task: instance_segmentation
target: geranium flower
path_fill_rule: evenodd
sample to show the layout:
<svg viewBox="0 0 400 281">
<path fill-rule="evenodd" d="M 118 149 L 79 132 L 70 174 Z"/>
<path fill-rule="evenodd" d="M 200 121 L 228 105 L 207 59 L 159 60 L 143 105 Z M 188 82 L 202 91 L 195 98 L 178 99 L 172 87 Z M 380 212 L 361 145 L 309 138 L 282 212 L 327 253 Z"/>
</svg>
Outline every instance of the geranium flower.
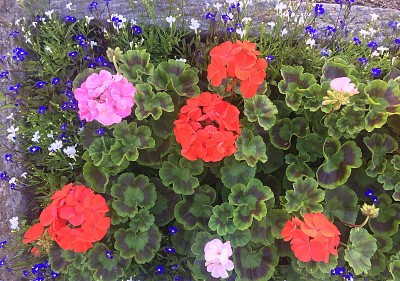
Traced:
<svg viewBox="0 0 400 281">
<path fill-rule="evenodd" d="M 336 226 L 327 219 L 323 213 L 308 213 L 304 215 L 304 223 L 296 217 L 291 220 L 288 220 L 281 233 L 282 238 L 286 241 L 290 241 L 292 252 L 293 250 L 295 256 L 302 262 L 308 262 L 311 260 L 318 262 L 324 261 L 325 263 L 329 263 L 329 254 L 338 255 L 337 250 L 340 240 L 340 233 Z"/>
<path fill-rule="evenodd" d="M 339 77 L 341 78 L 336 78 L 331 81 L 330 84 L 331 88 L 336 91 L 341 92 L 347 93 L 351 95 L 354 95 L 359 93 L 360 92 L 356 89 L 355 88 L 355 84 L 353 83 L 351 83 L 351 79 L 347 77 Z"/>
<path fill-rule="evenodd" d="M 182 147 L 181 154 L 186 158 L 193 161 L 200 158 L 206 162 L 215 162 L 219 161 L 226 156 L 232 155 L 237 150 L 235 142 L 240 133 L 239 110 L 234 106 L 222 100 L 218 95 L 205 92 L 198 96 L 187 100 L 187 104 L 181 108 L 179 115 L 179 119 L 175 121 L 174 133 L 177 141 Z"/>
<path fill-rule="evenodd" d="M 232 271 L 234 267 L 233 262 L 228 258 L 233 255 L 231 246 L 229 241 L 222 243 L 222 241 L 218 239 L 214 239 L 206 244 L 204 249 L 207 271 L 211 273 L 212 277 L 217 278 L 228 278 L 228 271 Z"/>
<path fill-rule="evenodd" d="M 96 120 L 104 125 L 109 125 L 121 122 L 123 118 L 131 114 L 134 101 L 133 97 L 136 91 L 135 87 L 130 83 L 128 82 L 126 78 L 119 74 L 113 75 L 109 72 L 102 69 L 99 74 L 95 73 L 91 74 L 82 85 L 74 90 L 75 99 L 78 101 L 79 113 L 81 120 L 91 121 Z"/>
</svg>

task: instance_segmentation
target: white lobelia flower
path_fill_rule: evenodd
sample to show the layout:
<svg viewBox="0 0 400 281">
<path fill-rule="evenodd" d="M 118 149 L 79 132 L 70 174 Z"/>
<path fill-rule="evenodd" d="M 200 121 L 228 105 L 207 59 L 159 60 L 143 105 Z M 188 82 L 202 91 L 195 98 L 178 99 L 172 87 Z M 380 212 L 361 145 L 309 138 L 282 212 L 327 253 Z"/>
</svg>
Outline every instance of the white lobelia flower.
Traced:
<svg viewBox="0 0 400 281">
<path fill-rule="evenodd" d="M 271 21 L 272 22 L 268 22 L 267 25 L 269 25 L 271 28 L 272 29 L 275 27 L 276 23 Z"/>
<path fill-rule="evenodd" d="M 47 46 L 46 45 L 45 50 L 51 53 L 53 53 L 53 52 L 49 46 Z"/>
<path fill-rule="evenodd" d="M 198 21 L 198 20 L 192 18 L 190 21 L 190 25 L 189 28 L 194 30 L 197 35 L 197 30 L 200 26 L 199 22 Z"/>
<path fill-rule="evenodd" d="M 53 138 L 52 139 L 54 138 L 53 133 L 53 131 L 51 131 L 51 132 L 47 134 L 48 139 L 49 138 Z"/>
<path fill-rule="evenodd" d="M 372 56 L 379 56 L 379 54 L 376 50 L 372 52 L 371 55 Z"/>
<path fill-rule="evenodd" d="M 166 21 L 169 23 L 170 27 L 171 28 L 172 28 L 172 24 L 176 21 L 176 18 L 171 16 L 170 16 L 166 18 Z"/>
<path fill-rule="evenodd" d="M 377 49 L 377 51 L 380 51 L 381 53 L 382 56 L 386 50 L 387 52 L 389 49 L 388 48 L 383 46 L 379 46 Z"/>
<path fill-rule="evenodd" d="M 26 179 L 27 178 L 26 175 L 27 177 L 27 172 L 25 172 L 21 174 L 21 177 Z"/>
<path fill-rule="evenodd" d="M 365 38 L 365 37 L 369 35 L 369 32 L 365 30 L 361 29 L 359 32 L 362 36 L 363 35 L 364 40 Z"/>
<path fill-rule="evenodd" d="M 281 36 L 283 36 L 287 34 L 288 32 L 286 28 L 284 28 L 281 32 Z"/>
<path fill-rule="evenodd" d="M 374 36 L 374 35 L 376 32 L 376 30 L 371 27 L 368 29 L 369 34 L 372 36 Z"/>
<path fill-rule="evenodd" d="M 45 15 L 49 17 L 51 20 L 52 16 L 52 15 L 54 11 L 55 10 L 47 10 L 49 11 L 45 11 Z"/>
<path fill-rule="evenodd" d="M 13 125 L 7 129 L 7 132 L 11 134 L 8 134 L 7 138 L 11 141 L 15 142 L 14 138 L 16 137 L 16 132 L 19 131 L 19 127 L 14 127 L 14 125 Z"/>
<path fill-rule="evenodd" d="M 50 144 L 50 148 L 49 146 L 48 149 L 50 152 L 54 152 L 58 151 L 62 148 L 63 144 L 61 140 L 56 140 L 55 142 Z"/>
<path fill-rule="evenodd" d="M 371 21 L 376 21 L 378 19 L 378 15 L 374 13 L 373 13 L 369 16 L 371 16 Z"/>
<path fill-rule="evenodd" d="M 72 10 L 71 5 L 72 7 L 72 2 L 70 2 L 66 4 L 66 8 L 69 10 Z"/>
<path fill-rule="evenodd" d="M 287 8 L 287 5 L 285 3 L 279 2 L 278 2 L 274 9 L 277 11 L 279 16 L 281 16 L 283 12 L 283 10 Z"/>
<path fill-rule="evenodd" d="M 40 137 L 39 132 L 40 131 L 36 131 L 31 139 L 31 141 L 35 142 L 39 142 Z"/>
<path fill-rule="evenodd" d="M 19 219 L 16 215 L 14 218 L 13 216 L 10 220 L 9 218 L 10 225 L 11 224 L 10 228 L 13 230 L 20 230 L 19 225 L 19 221 L 18 221 Z"/>
<path fill-rule="evenodd" d="M 314 45 L 315 47 L 315 40 L 311 38 L 310 38 L 306 41 L 306 45 L 308 45 L 312 48 Z"/>
<path fill-rule="evenodd" d="M 72 146 L 70 146 L 66 148 L 63 149 L 63 152 L 70 158 L 71 158 L 75 159 L 76 155 L 76 145 Z"/>
<path fill-rule="evenodd" d="M 176 59 L 176 61 L 181 61 L 186 63 L 187 60 L 183 58 L 178 58 L 180 59 Z"/>
<path fill-rule="evenodd" d="M 219 10 L 222 6 L 222 4 L 221 4 L 217 2 L 218 3 L 214 3 L 213 6 L 215 8 L 219 11 Z"/>
<path fill-rule="evenodd" d="M 391 65 L 394 65 L 394 63 L 396 59 L 396 57 L 393 57 L 391 61 Z"/>
<path fill-rule="evenodd" d="M 11 114 L 7 116 L 6 119 L 14 119 L 13 114 L 14 113 L 9 113 Z"/>
<path fill-rule="evenodd" d="M 11 184 L 15 184 L 16 182 L 16 177 L 13 177 L 9 179 L 8 183 Z"/>
<path fill-rule="evenodd" d="M 98 43 L 94 41 L 90 41 L 90 45 L 93 50 L 93 46 L 97 46 L 98 44 Z"/>
<path fill-rule="evenodd" d="M 249 17 L 245 17 L 240 21 L 245 24 L 249 23 L 252 19 Z"/>
<path fill-rule="evenodd" d="M 86 14 L 85 18 L 86 24 L 90 24 L 90 21 L 95 18 L 91 16 L 87 16 Z"/>
<path fill-rule="evenodd" d="M 241 30 L 243 29 L 239 28 L 235 30 L 237 31 L 235 32 L 239 35 L 240 35 L 241 38 L 243 38 L 244 34 L 245 36 L 246 30 Z"/>
</svg>

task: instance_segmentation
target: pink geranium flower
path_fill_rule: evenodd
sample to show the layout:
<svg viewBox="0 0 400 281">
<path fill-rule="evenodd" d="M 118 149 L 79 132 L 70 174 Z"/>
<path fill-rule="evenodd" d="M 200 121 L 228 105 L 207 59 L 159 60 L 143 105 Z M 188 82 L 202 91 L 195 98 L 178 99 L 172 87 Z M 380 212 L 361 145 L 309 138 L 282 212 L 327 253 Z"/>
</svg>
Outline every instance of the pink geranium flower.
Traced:
<svg viewBox="0 0 400 281">
<path fill-rule="evenodd" d="M 336 91 L 341 92 L 349 93 L 350 95 L 354 95 L 359 93 L 359 91 L 355 88 L 355 84 L 354 83 L 350 83 L 351 81 L 351 79 L 347 77 L 339 77 L 341 78 L 336 78 L 331 81 L 330 84 L 331 88 Z"/>
<path fill-rule="evenodd" d="M 95 73 L 91 74 L 82 85 L 74 90 L 75 97 L 78 102 L 79 112 L 80 118 L 89 122 L 95 120 L 96 120 L 104 125 L 109 125 L 121 122 L 123 118 L 131 114 L 134 101 L 133 97 L 136 91 L 135 87 L 130 83 L 128 82 L 126 78 L 119 74 L 113 75 L 109 72 L 105 70 L 101 70 L 99 74 Z"/>
<path fill-rule="evenodd" d="M 212 277 L 217 278 L 227 278 L 228 276 L 227 270 L 229 271 L 233 270 L 234 266 L 232 261 L 228 259 L 232 254 L 232 249 L 229 241 L 222 243 L 222 241 L 218 239 L 214 239 L 206 244 L 204 249 L 205 255 L 205 259 L 206 261 L 205 266 L 207 266 L 207 271 L 211 273 Z"/>
</svg>

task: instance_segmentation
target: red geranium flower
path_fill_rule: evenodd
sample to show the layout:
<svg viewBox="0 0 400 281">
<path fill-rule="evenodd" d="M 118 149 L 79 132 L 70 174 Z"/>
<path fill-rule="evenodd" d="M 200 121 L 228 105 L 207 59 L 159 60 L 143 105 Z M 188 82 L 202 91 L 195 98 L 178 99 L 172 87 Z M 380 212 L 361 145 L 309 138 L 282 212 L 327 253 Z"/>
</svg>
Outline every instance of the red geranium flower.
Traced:
<svg viewBox="0 0 400 281">
<path fill-rule="evenodd" d="M 318 262 L 324 261 L 325 263 L 329 263 L 329 254 L 337 255 L 337 250 L 340 240 L 340 233 L 336 226 L 332 223 L 321 213 L 313 214 L 309 213 L 304 215 L 304 222 L 295 217 L 291 220 L 288 220 L 281 233 L 282 238 L 286 241 L 290 241 L 292 252 L 293 250 L 295 256 L 302 262 L 308 262 L 311 260 Z"/>
<path fill-rule="evenodd" d="M 237 150 L 235 142 L 240 132 L 239 111 L 236 107 L 224 101 L 216 94 L 212 94 L 208 92 L 203 92 L 199 96 L 187 100 L 187 104 L 181 108 L 179 115 L 179 119 L 174 122 L 175 125 L 174 132 L 177 141 L 182 147 L 181 153 L 186 159 L 193 160 L 201 159 L 207 162 L 214 162 L 219 161 L 225 157 L 231 155 Z"/>
<path fill-rule="evenodd" d="M 47 231 L 50 237 L 56 241 L 63 250 L 72 250 L 76 252 L 84 252 L 93 247 L 92 243 L 101 240 L 110 226 L 110 218 L 105 216 L 109 209 L 104 198 L 100 195 L 96 194 L 90 189 L 82 185 L 75 186 L 71 183 L 66 185 L 60 190 L 55 192 L 51 198 L 52 202 L 43 210 L 40 216 L 40 222 L 34 225 L 25 233 L 23 243 L 30 243 L 40 238 L 44 231 Z M 33 251 L 38 255 L 38 248 Z M 46 230 L 43 227 L 48 226 Z"/>
</svg>

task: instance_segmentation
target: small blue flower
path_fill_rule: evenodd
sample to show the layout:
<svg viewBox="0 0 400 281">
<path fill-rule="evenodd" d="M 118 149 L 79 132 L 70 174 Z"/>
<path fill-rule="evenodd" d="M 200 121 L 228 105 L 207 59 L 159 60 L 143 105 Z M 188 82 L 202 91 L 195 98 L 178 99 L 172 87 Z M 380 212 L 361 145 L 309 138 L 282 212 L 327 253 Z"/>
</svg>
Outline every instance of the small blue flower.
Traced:
<svg viewBox="0 0 400 281">
<path fill-rule="evenodd" d="M 273 61 L 275 58 L 273 55 L 268 55 L 267 57 L 266 55 L 266 60 L 269 62 Z"/>
<path fill-rule="evenodd" d="M 32 281 L 45 281 L 45 277 L 43 276 L 39 276 Z"/>
<path fill-rule="evenodd" d="M 84 40 L 87 38 L 82 34 L 77 35 L 75 36 L 75 40 L 80 41 L 80 40 Z"/>
<path fill-rule="evenodd" d="M 377 77 L 381 74 L 381 70 L 378 68 L 372 68 L 371 71 L 373 76 Z"/>
<path fill-rule="evenodd" d="M 142 28 L 140 26 L 136 25 L 135 25 L 131 27 L 133 28 L 132 29 L 135 35 L 143 34 L 142 33 Z"/>
<path fill-rule="evenodd" d="M 323 7 L 323 4 L 316 4 L 314 10 L 316 15 L 320 14 L 318 15 L 320 15 L 324 14 L 325 10 Z"/>
<path fill-rule="evenodd" d="M 69 88 L 72 88 L 73 84 L 73 82 L 69 80 L 68 79 L 65 83 L 65 86 Z"/>
<path fill-rule="evenodd" d="M 106 253 L 105 254 L 107 259 L 113 259 L 112 252 L 113 251 L 106 251 Z"/>
<path fill-rule="evenodd" d="M 97 64 L 93 62 L 89 63 L 88 64 L 88 68 L 96 68 L 97 66 Z"/>
<path fill-rule="evenodd" d="M 47 107 L 45 106 L 39 106 L 38 109 L 38 114 L 43 114 L 44 116 L 44 114 L 47 109 Z"/>
<path fill-rule="evenodd" d="M 4 157 L 7 162 L 12 162 L 12 154 L 6 154 Z"/>
<path fill-rule="evenodd" d="M 396 38 L 398 39 L 395 39 L 395 43 L 398 44 L 400 44 L 400 38 Z"/>
<path fill-rule="evenodd" d="M 174 279 L 174 281 L 184 281 L 185 279 L 181 276 L 175 276 Z"/>
<path fill-rule="evenodd" d="M 165 269 L 164 270 L 163 264 L 162 266 L 161 264 L 157 266 L 155 270 L 156 275 L 160 275 L 164 273 Z"/>
<path fill-rule="evenodd" d="M 171 226 L 170 228 L 169 226 L 169 231 L 170 235 L 173 235 L 177 233 L 178 231 L 178 230 L 175 226 Z"/>
<path fill-rule="evenodd" d="M 94 1 L 90 3 L 89 7 L 89 11 L 91 12 L 94 10 L 92 9 L 97 9 L 98 4 L 99 3 Z"/>
<path fill-rule="evenodd" d="M 333 33 L 337 31 L 337 29 L 333 27 L 328 25 L 326 28 L 326 31 L 329 33 L 327 34 Z"/>
<path fill-rule="evenodd" d="M 378 204 L 379 204 L 379 200 L 377 196 L 371 196 L 372 202 Z"/>
<path fill-rule="evenodd" d="M 61 109 L 63 110 L 61 111 L 64 111 L 68 108 L 69 104 L 68 102 L 64 102 L 62 105 Z"/>
<path fill-rule="evenodd" d="M 353 39 L 354 43 L 356 46 L 361 44 L 361 40 L 359 38 L 355 37 Z"/>
<path fill-rule="evenodd" d="M 321 49 L 321 56 L 324 56 L 328 57 L 329 55 L 329 51 L 326 49 Z"/>
<path fill-rule="evenodd" d="M 4 248 L 4 247 L 7 242 L 5 239 L 4 241 L 0 242 L 0 248 Z"/>
<path fill-rule="evenodd" d="M 65 131 L 67 126 L 67 124 L 65 123 L 63 123 L 60 128 L 61 128 L 62 131 Z"/>
<path fill-rule="evenodd" d="M 367 46 L 373 49 L 376 49 L 374 48 L 378 47 L 378 45 L 375 41 L 371 41 Z"/>
<path fill-rule="evenodd" d="M 8 78 L 9 71 L 4 71 L 0 73 L 0 78 L 3 78 L 8 79 L 9 77 Z"/>
<path fill-rule="evenodd" d="M 8 177 L 6 172 L 4 171 L 0 173 L 0 179 L 2 180 L 6 180 L 7 182 L 9 178 Z"/>
<path fill-rule="evenodd" d="M 52 269 L 51 272 L 51 276 L 53 279 L 60 276 L 60 273 L 54 272 Z"/>
<path fill-rule="evenodd" d="M 367 189 L 364 193 L 366 196 L 370 197 L 374 195 L 374 191 L 371 189 Z"/>
<path fill-rule="evenodd" d="M 169 254 L 171 254 L 175 253 L 175 249 L 171 246 L 169 246 L 165 248 L 165 252 Z"/>
<path fill-rule="evenodd" d="M 233 33 L 235 31 L 234 28 L 230 27 L 229 26 L 226 30 L 230 33 Z"/>
<path fill-rule="evenodd" d="M 26 277 L 28 277 L 28 271 L 27 270 L 23 270 L 23 275 Z"/>
<path fill-rule="evenodd" d="M 221 17 L 224 22 L 225 20 L 225 22 L 229 20 L 232 20 L 229 16 L 228 14 L 223 14 Z"/>
<path fill-rule="evenodd" d="M 318 32 L 317 30 L 312 28 L 312 26 L 307 26 L 305 29 L 308 33 L 309 34 L 313 36 L 315 36 L 319 33 Z"/>
<path fill-rule="evenodd" d="M 31 146 L 30 148 L 30 152 L 34 153 L 35 154 L 40 151 L 40 147 L 38 146 Z"/>
<path fill-rule="evenodd" d="M 6 256 L 5 258 L 4 256 L 4 258 L 0 260 L 0 267 L 4 265 L 5 263 Z"/>
<path fill-rule="evenodd" d="M 36 87 L 39 88 L 43 88 L 47 83 L 44 81 L 39 81 L 36 83 Z"/>
<path fill-rule="evenodd" d="M 60 78 L 56 77 L 55 76 L 52 80 L 52 84 L 55 85 L 60 83 Z"/>
<path fill-rule="evenodd" d="M 76 22 L 76 18 L 72 16 L 65 16 L 64 19 L 64 23 L 74 23 Z"/>
<path fill-rule="evenodd" d="M 394 32 L 397 28 L 397 26 L 399 22 L 395 21 L 390 21 L 388 24 L 388 26 L 393 28 Z"/>
<path fill-rule="evenodd" d="M 11 91 L 16 91 L 14 92 L 18 93 L 18 91 L 20 88 L 20 83 L 18 83 L 14 86 L 10 86 L 9 89 Z"/>
<path fill-rule="evenodd" d="M 367 62 L 368 64 L 368 62 L 367 58 L 363 57 L 358 58 L 359 62 L 360 60 L 361 66 L 362 66 L 366 64 Z"/>
<path fill-rule="evenodd" d="M 212 12 L 207 12 L 205 17 L 207 18 L 205 19 L 209 19 L 213 21 L 215 20 L 215 14 L 211 13 Z"/>
<path fill-rule="evenodd" d="M 99 128 L 96 132 L 98 136 L 102 136 L 104 133 L 104 128 Z"/>
<path fill-rule="evenodd" d="M 104 0 L 107 7 L 109 4 L 110 1 L 111 3 L 111 0 Z"/>
<path fill-rule="evenodd" d="M 179 266 L 178 264 L 173 264 L 175 265 L 172 265 L 171 269 L 175 271 L 178 270 Z"/>
<path fill-rule="evenodd" d="M 80 123 L 79 128 L 83 128 L 86 124 L 88 122 L 86 120 L 82 120 Z"/>
<path fill-rule="evenodd" d="M 75 59 L 78 53 L 77 51 L 73 51 L 69 53 L 68 56 L 69 56 L 74 59 Z"/>
</svg>

